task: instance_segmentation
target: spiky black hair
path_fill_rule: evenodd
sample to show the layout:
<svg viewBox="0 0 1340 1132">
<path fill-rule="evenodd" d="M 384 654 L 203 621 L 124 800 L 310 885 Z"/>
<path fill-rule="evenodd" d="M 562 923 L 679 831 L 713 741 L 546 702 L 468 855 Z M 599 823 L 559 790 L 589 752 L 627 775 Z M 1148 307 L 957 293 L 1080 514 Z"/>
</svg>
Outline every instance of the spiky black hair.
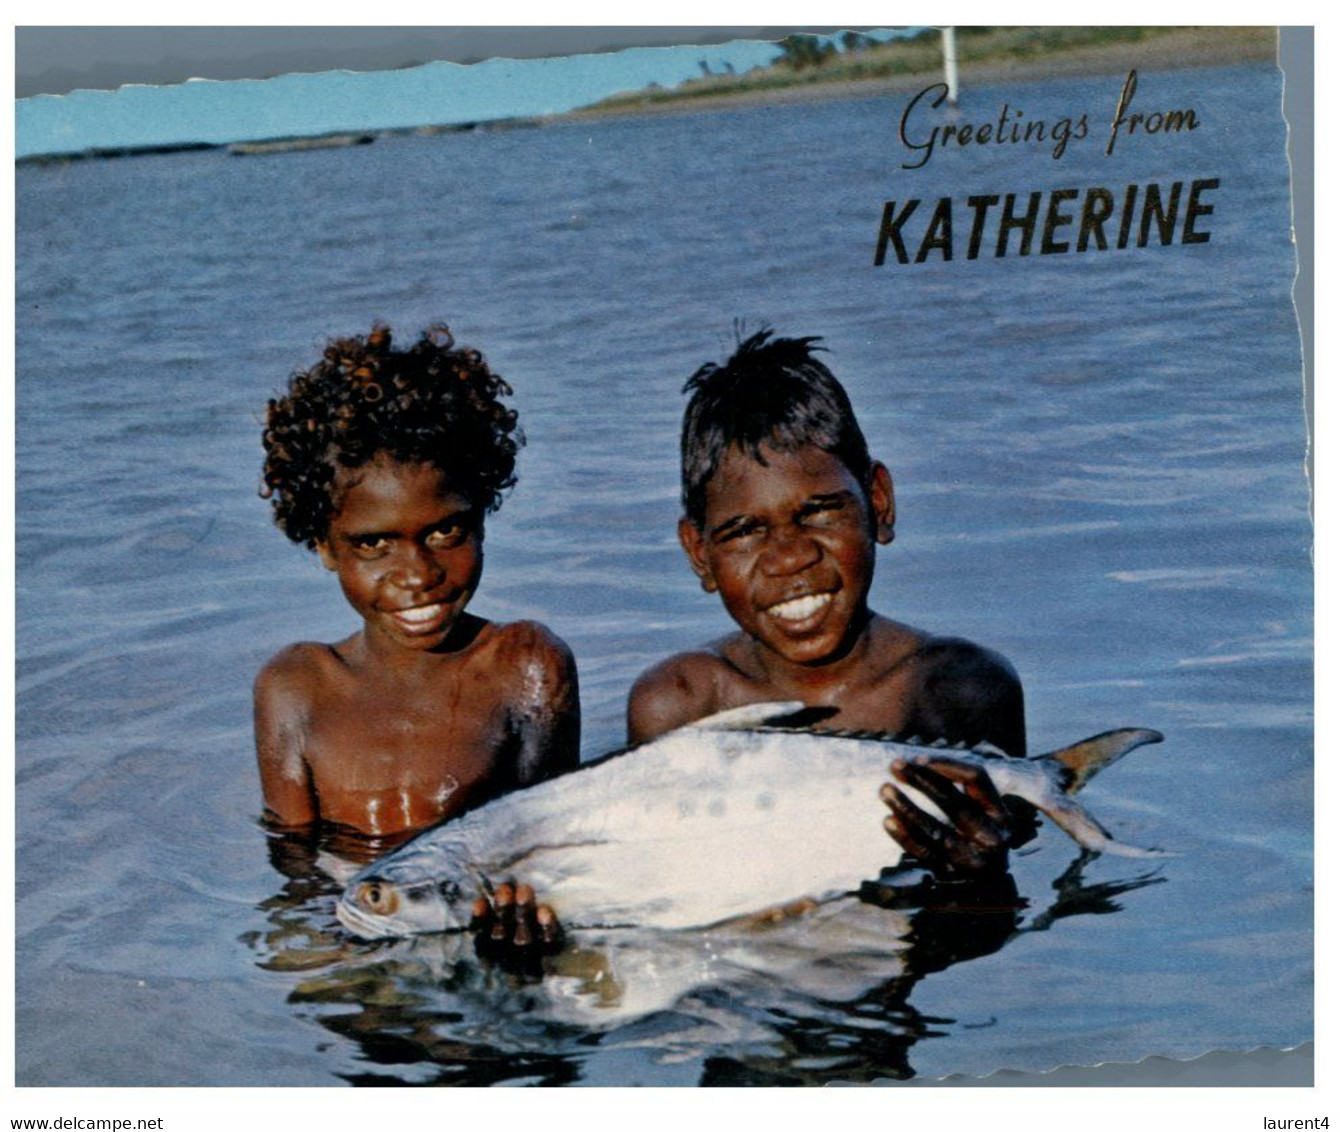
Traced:
<svg viewBox="0 0 1340 1132">
<path fill-rule="evenodd" d="M 705 521 L 707 484 L 727 452 L 734 447 L 765 464 L 761 449 L 764 444 L 789 453 L 813 445 L 839 458 L 862 484 L 867 484 L 872 464 L 866 443 L 845 390 L 815 352 L 825 352 L 818 337 L 776 338 L 767 326 L 739 342 L 736 350 L 724 364 L 706 363 L 687 380 L 683 391 L 692 394 L 684 415 L 681 439 L 682 499 L 685 515 L 700 528 Z"/>
</svg>

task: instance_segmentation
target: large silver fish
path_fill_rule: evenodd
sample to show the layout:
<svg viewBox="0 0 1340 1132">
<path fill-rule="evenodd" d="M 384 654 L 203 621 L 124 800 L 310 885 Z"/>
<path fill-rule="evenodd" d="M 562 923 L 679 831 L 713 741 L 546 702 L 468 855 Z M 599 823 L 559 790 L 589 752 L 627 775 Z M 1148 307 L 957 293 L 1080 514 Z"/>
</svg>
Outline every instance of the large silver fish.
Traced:
<svg viewBox="0 0 1340 1132">
<path fill-rule="evenodd" d="M 351 878 L 336 909 L 346 928 L 367 939 L 466 929 L 475 897 L 492 883 L 514 877 L 531 885 L 568 928 L 630 926 L 675 929 L 706 926 L 801 899 L 825 900 L 851 891 L 899 859 L 899 849 L 883 829 L 879 791 L 893 762 L 916 764 L 943 758 L 983 767 L 1000 794 L 1017 796 L 1039 808 L 1086 849 L 1130 856 L 1163 855 L 1116 842 L 1071 795 L 1097 771 L 1137 746 L 1162 740 L 1157 731 L 1134 729 L 1109 732 L 1060 751 L 1029 759 L 1008 758 L 990 747 L 967 750 L 923 746 L 886 737 L 818 732 L 777 725 L 804 708 L 800 703 L 769 703 L 728 710 L 536 786 L 514 792 L 428 831 Z M 931 801 L 905 785 L 901 790 L 928 813 L 944 817 Z"/>
</svg>

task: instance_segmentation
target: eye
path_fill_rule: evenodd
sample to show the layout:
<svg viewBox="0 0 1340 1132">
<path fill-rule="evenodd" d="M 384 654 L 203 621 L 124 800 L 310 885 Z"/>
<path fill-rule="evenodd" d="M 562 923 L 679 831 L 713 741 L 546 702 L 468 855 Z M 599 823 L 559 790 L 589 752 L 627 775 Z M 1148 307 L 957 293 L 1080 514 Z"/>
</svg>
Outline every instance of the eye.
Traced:
<svg viewBox="0 0 1340 1132">
<path fill-rule="evenodd" d="M 462 520 L 455 520 L 442 524 L 430 532 L 426 540 L 426 544 L 429 549 L 449 549 L 460 545 L 466 540 L 470 529 L 468 524 Z"/>
<path fill-rule="evenodd" d="M 749 541 L 760 536 L 765 529 L 763 523 L 753 520 L 742 520 L 718 532 L 715 537 L 716 545 L 728 545 L 732 544 L 737 547 L 748 545 Z"/>
<path fill-rule="evenodd" d="M 801 523 L 814 527 L 826 527 L 842 525 L 848 520 L 851 500 L 841 499 L 830 500 L 817 500 L 807 504 L 801 509 L 798 518 Z"/>
<path fill-rule="evenodd" d="M 390 540 L 383 536 L 357 536 L 350 539 L 350 544 L 355 555 L 362 559 L 374 559 L 384 555 L 390 550 Z"/>
<path fill-rule="evenodd" d="M 459 884 L 453 881 L 442 881 L 439 886 L 439 890 L 444 900 L 449 903 L 454 903 L 460 899 L 461 891 Z"/>
</svg>

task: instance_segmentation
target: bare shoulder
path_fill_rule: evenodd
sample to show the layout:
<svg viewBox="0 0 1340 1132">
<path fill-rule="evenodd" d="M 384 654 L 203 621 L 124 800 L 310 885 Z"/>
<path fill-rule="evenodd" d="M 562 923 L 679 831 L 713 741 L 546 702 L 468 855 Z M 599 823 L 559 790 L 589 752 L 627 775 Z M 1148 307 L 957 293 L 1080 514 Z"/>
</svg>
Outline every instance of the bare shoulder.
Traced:
<svg viewBox="0 0 1340 1132">
<path fill-rule="evenodd" d="M 318 694 L 338 661 L 330 646 L 302 643 L 283 649 L 261 668 L 254 685 L 256 751 L 267 820 L 285 827 L 300 827 L 317 819 L 319 813 L 305 751 L 305 740 Z"/>
<path fill-rule="evenodd" d="M 259 671 L 254 683 L 255 733 L 262 756 L 275 754 L 292 746 L 296 736 L 306 731 L 320 695 L 341 663 L 332 646 L 303 642 L 286 647 L 270 659 Z"/>
<path fill-rule="evenodd" d="M 720 707 L 722 685 L 731 668 L 719 653 L 709 648 L 676 654 L 646 670 L 634 683 L 629 695 L 627 711 L 628 736 L 630 743 L 641 743 L 713 713 Z"/>
<path fill-rule="evenodd" d="M 272 657 L 259 671 L 254 683 L 255 698 L 258 708 L 265 705 L 275 708 L 291 708 L 307 705 L 331 671 L 339 662 L 333 649 L 327 645 L 310 642 L 301 642 L 286 647 Z"/>
<path fill-rule="evenodd" d="M 565 642 L 544 625 L 533 620 L 491 625 L 485 647 L 491 651 L 488 662 L 520 743 L 515 752 L 515 765 L 509 772 L 515 785 L 527 785 L 574 768 L 579 762 L 580 714 L 577 670 L 573 654 Z"/>
<path fill-rule="evenodd" d="M 518 621 L 507 623 L 492 623 L 488 628 L 486 638 L 480 641 L 482 654 L 480 660 L 494 671 L 501 687 L 508 688 L 507 695 L 512 701 L 522 700 L 527 706 L 550 707 L 575 695 L 576 666 L 572 651 L 563 640 L 543 624 L 533 621 Z"/>
<path fill-rule="evenodd" d="M 564 641 L 544 624 L 532 620 L 522 620 L 513 622 L 491 622 L 488 627 L 489 633 L 488 645 L 515 653 L 528 653 L 540 656 L 561 656 L 570 655 L 570 650 Z"/>
<path fill-rule="evenodd" d="M 509 623 L 492 623 L 489 627 L 486 640 L 480 642 L 493 663 L 544 672 L 557 672 L 565 670 L 573 664 L 572 652 L 565 642 L 551 630 L 539 622 L 525 620 Z"/>
<path fill-rule="evenodd" d="M 1001 654 L 964 638 L 941 636 L 927 636 L 922 640 L 915 654 L 916 662 L 928 676 L 957 681 L 979 681 L 991 684 L 1019 684 L 1019 678 L 1011 662 Z"/>
<path fill-rule="evenodd" d="M 917 672 L 916 716 L 925 732 L 952 741 L 987 741 L 1012 754 L 1025 754 L 1024 703 L 1022 686 L 1015 668 L 1002 654 L 962 638 L 931 636 L 925 639 L 913 657 Z"/>
</svg>

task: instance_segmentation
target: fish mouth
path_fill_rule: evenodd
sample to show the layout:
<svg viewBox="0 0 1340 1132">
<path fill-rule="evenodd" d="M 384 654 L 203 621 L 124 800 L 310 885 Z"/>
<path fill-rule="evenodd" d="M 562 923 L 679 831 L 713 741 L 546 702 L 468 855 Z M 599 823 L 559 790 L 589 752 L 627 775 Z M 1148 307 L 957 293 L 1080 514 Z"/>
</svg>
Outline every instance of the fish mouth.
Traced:
<svg viewBox="0 0 1340 1132">
<path fill-rule="evenodd" d="M 809 622 L 817 621 L 835 600 L 836 590 L 805 593 L 765 607 L 765 612 L 768 616 L 785 625 L 793 627 L 805 627 Z"/>
</svg>

